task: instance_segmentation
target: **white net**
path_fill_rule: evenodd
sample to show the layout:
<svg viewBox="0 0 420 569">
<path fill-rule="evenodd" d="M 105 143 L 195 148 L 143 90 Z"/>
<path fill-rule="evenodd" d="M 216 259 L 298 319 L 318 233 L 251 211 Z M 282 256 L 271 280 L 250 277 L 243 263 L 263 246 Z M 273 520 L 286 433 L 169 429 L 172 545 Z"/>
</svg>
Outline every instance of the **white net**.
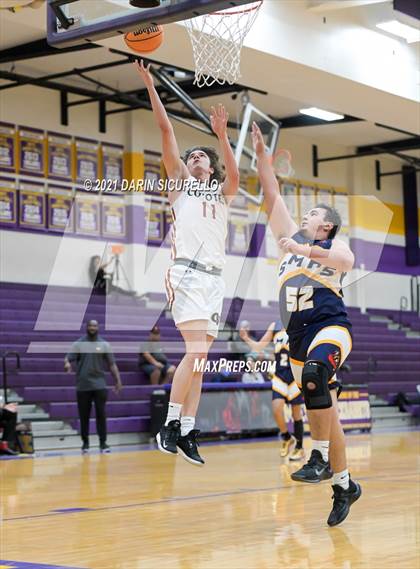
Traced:
<svg viewBox="0 0 420 569">
<path fill-rule="evenodd" d="M 211 13 L 188 20 L 185 23 L 191 40 L 195 65 L 195 82 L 199 87 L 210 86 L 216 83 L 222 84 L 227 83 L 234 84 L 240 76 L 240 55 L 244 40 L 255 20 L 263 0 L 237 8 Z"/>
</svg>

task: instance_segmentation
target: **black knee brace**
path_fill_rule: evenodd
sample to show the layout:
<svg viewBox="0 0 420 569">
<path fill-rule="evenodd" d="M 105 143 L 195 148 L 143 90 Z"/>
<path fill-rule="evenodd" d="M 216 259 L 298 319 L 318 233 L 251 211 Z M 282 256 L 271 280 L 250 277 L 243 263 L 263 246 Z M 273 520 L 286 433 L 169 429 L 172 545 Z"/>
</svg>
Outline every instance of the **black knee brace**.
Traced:
<svg viewBox="0 0 420 569">
<path fill-rule="evenodd" d="M 313 409 L 326 409 L 332 407 L 332 400 L 328 384 L 328 380 L 329 372 L 327 366 L 322 362 L 313 360 L 309 360 L 304 364 L 302 375 L 302 387 L 306 408 L 310 410 Z M 313 383 L 315 387 L 311 389 L 307 384 Z"/>
</svg>

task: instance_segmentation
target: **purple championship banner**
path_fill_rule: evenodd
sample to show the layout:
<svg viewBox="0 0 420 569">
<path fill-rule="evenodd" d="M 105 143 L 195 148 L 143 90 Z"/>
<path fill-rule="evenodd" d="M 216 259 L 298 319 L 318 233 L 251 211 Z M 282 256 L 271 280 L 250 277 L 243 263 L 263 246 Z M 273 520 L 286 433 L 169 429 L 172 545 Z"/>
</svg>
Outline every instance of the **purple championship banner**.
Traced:
<svg viewBox="0 0 420 569">
<path fill-rule="evenodd" d="M 158 245 L 162 244 L 164 237 L 165 213 L 165 207 L 163 203 L 159 201 L 152 201 L 146 202 L 145 213 L 146 218 L 145 231 L 145 239 L 148 244 Z"/>
<path fill-rule="evenodd" d="M 246 211 L 247 211 L 248 207 L 248 203 L 246 197 L 238 192 L 230 206 L 232 207 Z M 246 170 L 240 169 L 240 182 L 239 187 L 246 191 L 248 183 L 248 174 Z"/>
<path fill-rule="evenodd" d="M 17 227 L 17 197 L 16 182 L 6 178 L 0 178 L 0 225 L 5 225 L 9 227 Z"/>
<path fill-rule="evenodd" d="M 75 179 L 77 183 L 83 183 L 87 179 L 94 181 L 99 178 L 99 143 L 95 140 L 80 138 L 75 138 L 75 162 L 76 166 Z"/>
<path fill-rule="evenodd" d="M 211 434 L 223 433 L 238 434 L 242 432 L 269 431 L 278 430 L 272 414 L 272 391 L 269 385 L 263 385 L 259 388 L 252 387 L 244 388 L 243 384 L 235 384 L 235 389 L 229 388 L 227 383 L 226 390 L 214 389 L 204 390 L 200 401 L 200 412 L 197 418 L 197 427 L 202 433 Z M 356 430 L 366 431 L 371 429 L 371 414 L 367 389 L 344 387 L 339 399 L 339 411 L 341 423 L 345 431 Z M 285 405 L 286 418 L 289 428 L 293 429 L 290 405 Z M 305 411 L 304 420 L 305 432 L 310 432 Z"/>
<path fill-rule="evenodd" d="M 43 177 L 45 176 L 45 133 L 41 130 L 19 126 L 19 174 Z"/>
<path fill-rule="evenodd" d="M 316 192 L 315 187 L 304 183 L 299 185 L 299 196 L 300 218 L 306 213 L 315 207 L 316 203 Z"/>
<path fill-rule="evenodd" d="M 350 223 L 349 216 L 349 197 L 345 189 L 335 189 L 334 194 L 334 207 L 340 215 L 342 220 L 342 225 L 340 233 L 347 236 L 349 233 L 349 227 Z"/>
<path fill-rule="evenodd" d="M 145 186 L 148 191 L 145 193 L 152 194 L 163 195 L 157 190 L 159 181 L 162 177 L 161 162 L 161 154 L 156 152 L 145 150 L 144 155 L 144 176 Z M 153 185 L 153 190 L 151 191 L 148 190 L 149 184 Z"/>
<path fill-rule="evenodd" d="M 71 188 L 68 188 L 49 186 L 48 203 L 48 228 L 50 231 L 72 233 L 74 232 L 74 221 L 73 206 L 74 202 Z"/>
<path fill-rule="evenodd" d="M 126 234 L 126 207 L 124 198 L 116 197 L 103 197 L 101 205 L 102 207 L 102 234 L 104 237 L 117 238 L 125 238 Z"/>
<path fill-rule="evenodd" d="M 67 135 L 53 132 L 47 132 L 47 178 L 61 180 L 70 182 L 72 180 L 73 164 L 73 150 L 72 137 Z"/>
<path fill-rule="evenodd" d="M 115 182 L 115 189 L 120 188 L 123 177 L 123 160 L 124 148 L 123 146 L 109 143 L 102 143 L 101 147 L 102 153 L 102 179 Z"/>
<path fill-rule="evenodd" d="M 100 232 L 100 198 L 98 194 L 93 195 L 80 191 L 76 192 L 76 233 L 82 235 L 90 235 L 99 236 Z"/>
<path fill-rule="evenodd" d="M 228 253 L 233 254 L 246 255 L 249 245 L 249 225 L 247 216 L 241 216 L 232 214 L 229 221 L 228 238 Z"/>
<path fill-rule="evenodd" d="M 37 184 L 34 182 L 21 182 L 19 185 L 19 226 L 25 228 L 45 230 L 46 228 L 46 198 L 44 186 L 41 184 Z"/>
<path fill-rule="evenodd" d="M 286 206 L 293 220 L 297 223 L 299 223 L 299 207 L 297 187 L 296 183 L 289 181 L 283 181 L 280 186 L 280 192 L 282 196 Z"/>
<path fill-rule="evenodd" d="M 4 171 L 15 173 L 17 171 L 16 156 L 16 147 L 17 149 L 16 141 L 17 135 L 15 125 L 8 123 L 0 122 L 0 169 Z"/>
<path fill-rule="evenodd" d="M 318 184 L 317 186 L 316 193 L 317 198 L 316 199 L 317 203 L 322 203 L 327 205 L 331 207 L 333 207 L 333 191 L 334 191 L 332 187 L 324 187 Z"/>
</svg>

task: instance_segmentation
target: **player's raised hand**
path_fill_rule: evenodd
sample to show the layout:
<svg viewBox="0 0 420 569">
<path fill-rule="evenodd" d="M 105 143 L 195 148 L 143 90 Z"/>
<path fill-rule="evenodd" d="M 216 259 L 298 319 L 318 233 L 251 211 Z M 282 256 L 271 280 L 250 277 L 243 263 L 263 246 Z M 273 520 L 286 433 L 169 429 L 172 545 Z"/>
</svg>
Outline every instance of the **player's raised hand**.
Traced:
<svg viewBox="0 0 420 569">
<path fill-rule="evenodd" d="M 257 156 L 261 156 L 265 154 L 266 149 L 262 133 L 255 120 L 252 124 L 252 128 L 251 132 L 253 147 Z"/>
<path fill-rule="evenodd" d="M 224 136 L 227 132 L 227 124 L 229 115 L 226 111 L 225 107 L 220 103 L 216 108 L 212 106 L 211 108 L 210 119 L 213 132 L 219 137 Z"/>
<path fill-rule="evenodd" d="M 309 257 L 311 249 L 310 244 L 301 244 L 297 243 L 294 239 L 288 238 L 281 238 L 278 242 L 280 248 L 286 253 L 291 253 L 297 255 L 301 255 Z"/>
<path fill-rule="evenodd" d="M 151 87 L 155 84 L 154 83 L 153 77 L 150 71 L 151 64 L 149 63 L 145 68 L 143 60 L 140 60 L 140 63 L 137 59 L 134 63 L 134 64 L 139 74 L 142 78 L 147 88 Z"/>
</svg>

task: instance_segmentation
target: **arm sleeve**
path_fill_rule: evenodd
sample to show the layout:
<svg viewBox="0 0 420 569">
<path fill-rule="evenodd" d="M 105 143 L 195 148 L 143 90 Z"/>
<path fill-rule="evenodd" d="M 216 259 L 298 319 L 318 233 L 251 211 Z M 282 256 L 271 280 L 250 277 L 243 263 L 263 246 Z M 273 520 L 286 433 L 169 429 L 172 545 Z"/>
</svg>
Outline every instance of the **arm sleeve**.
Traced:
<svg viewBox="0 0 420 569">
<path fill-rule="evenodd" d="M 66 355 L 66 357 L 70 363 L 71 362 L 77 360 L 80 352 L 79 351 L 79 342 L 77 341 L 75 342 L 74 342 L 70 348 L 70 350 Z"/>
</svg>

